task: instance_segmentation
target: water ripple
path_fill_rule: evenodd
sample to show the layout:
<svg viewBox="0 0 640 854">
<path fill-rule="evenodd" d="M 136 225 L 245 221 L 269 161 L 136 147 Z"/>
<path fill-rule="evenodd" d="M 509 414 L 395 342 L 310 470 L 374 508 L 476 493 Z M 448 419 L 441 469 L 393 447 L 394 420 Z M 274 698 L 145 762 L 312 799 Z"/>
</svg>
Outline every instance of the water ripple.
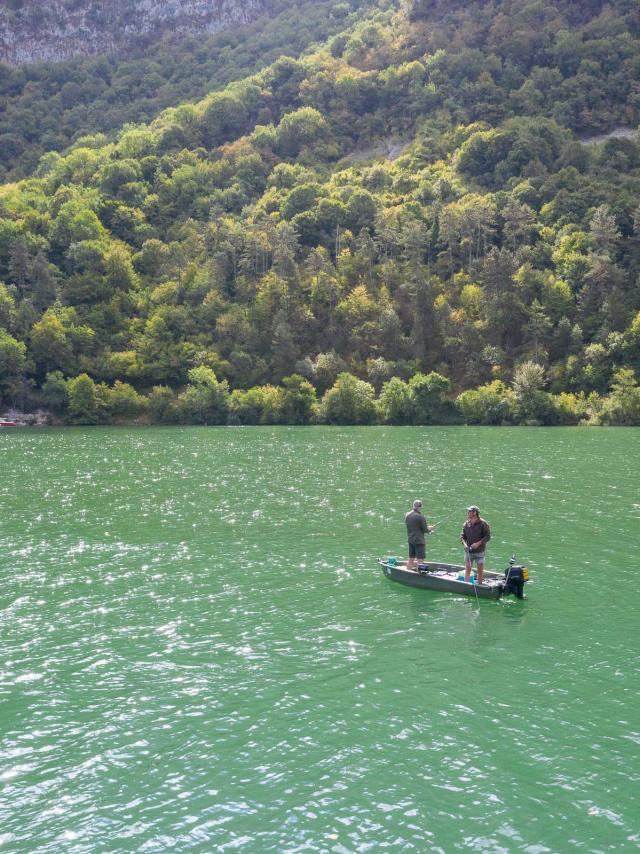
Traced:
<svg viewBox="0 0 640 854">
<path fill-rule="evenodd" d="M 242 429 L 25 431 L 0 439 L 6 461 L 1 539 L 7 566 L 0 588 L 0 851 L 80 852 L 245 850 L 249 852 L 492 851 L 628 850 L 637 847 L 638 664 L 628 645 L 640 626 L 628 596 L 636 574 L 628 559 L 638 514 L 633 452 L 638 431 L 362 429 Z M 476 602 L 401 588 L 381 577 L 373 560 L 379 553 L 404 553 L 403 512 L 421 494 L 430 520 L 450 517 L 427 546 L 445 560 L 460 560 L 456 508 L 478 499 L 493 525 L 492 560 L 504 563 L 515 549 L 529 565 L 534 578 L 529 601 Z M 481 475 L 461 467 L 471 443 L 485 464 Z"/>
</svg>

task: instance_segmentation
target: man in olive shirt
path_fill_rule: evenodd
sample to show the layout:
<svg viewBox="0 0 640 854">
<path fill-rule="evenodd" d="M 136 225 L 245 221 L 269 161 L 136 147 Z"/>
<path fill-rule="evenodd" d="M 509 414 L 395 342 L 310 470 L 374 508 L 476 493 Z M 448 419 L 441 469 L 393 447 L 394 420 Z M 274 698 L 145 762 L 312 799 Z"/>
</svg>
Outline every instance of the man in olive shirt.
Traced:
<svg viewBox="0 0 640 854">
<path fill-rule="evenodd" d="M 489 525 L 479 514 L 479 509 L 475 504 L 467 508 L 467 519 L 463 526 L 460 538 L 465 548 L 465 581 L 469 582 L 473 562 L 475 561 L 477 566 L 477 583 L 482 584 L 483 580 L 485 553 L 485 547 L 491 536 Z"/>
<path fill-rule="evenodd" d="M 409 558 L 407 564 L 407 569 L 412 570 L 416 570 L 416 561 L 422 561 L 425 557 L 425 533 L 429 533 L 433 530 L 433 526 L 428 525 L 426 520 L 422 512 L 422 503 L 420 499 L 413 502 L 413 509 L 405 517 L 405 521 L 407 530 L 409 551 Z"/>
</svg>

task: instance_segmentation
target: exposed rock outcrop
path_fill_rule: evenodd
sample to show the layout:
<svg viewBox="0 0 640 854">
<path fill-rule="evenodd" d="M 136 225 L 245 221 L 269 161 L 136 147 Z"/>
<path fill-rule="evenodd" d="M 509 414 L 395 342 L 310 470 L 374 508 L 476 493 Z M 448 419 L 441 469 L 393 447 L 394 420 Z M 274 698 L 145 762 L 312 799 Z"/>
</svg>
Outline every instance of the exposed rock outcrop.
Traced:
<svg viewBox="0 0 640 854">
<path fill-rule="evenodd" d="M 579 141 L 584 145 L 599 144 L 611 138 L 634 138 L 640 131 L 636 129 L 624 126 L 621 126 L 604 133 L 592 136 L 579 138 Z"/>
<path fill-rule="evenodd" d="M 77 55 L 88 55 L 118 52 L 141 39 L 155 39 L 167 34 L 184 35 L 191 33 L 220 31 L 241 23 L 247 23 L 269 10 L 272 0 L 46 0 L 0 0 L 0 60 L 16 65 L 40 61 L 61 61 Z"/>
</svg>

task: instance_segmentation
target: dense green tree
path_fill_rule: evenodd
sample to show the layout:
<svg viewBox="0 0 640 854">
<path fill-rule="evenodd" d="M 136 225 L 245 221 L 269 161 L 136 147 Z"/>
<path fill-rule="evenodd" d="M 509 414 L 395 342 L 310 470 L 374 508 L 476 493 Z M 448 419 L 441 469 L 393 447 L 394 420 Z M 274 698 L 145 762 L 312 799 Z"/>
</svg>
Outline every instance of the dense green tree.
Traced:
<svg viewBox="0 0 640 854">
<path fill-rule="evenodd" d="M 87 374 L 83 373 L 69 380 L 67 384 L 68 394 L 68 410 L 70 418 L 73 423 L 90 425 L 98 423 L 101 418 L 103 407 L 103 401 L 99 389 L 91 378 Z"/>
<path fill-rule="evenodd" d="M 17 402 L 22 391 L 26 359 L 26 347 L 24 343 L 17 340 L 4 329 L 0 329 L 0 403 L 5 404 L 12 404 Z"/>
<path fill-rule="evenodd" d="M 46 310 L 56 299 L 56 279 L 55 274 L 56 268 L 48 262 L 44 252 L 40 251 L 29 265 L 28 274 L 28 280 L 34 306 L 37 310 L 42 311 Z"/>
<path fill-rule="evenodd" d="M 315 206 L 319 191 L 319 186 L 312 184 L 300 184 L 290 190 L 284 199 L 280 207 L 281 215 L 286 219 L 291 219 L 297 214 L 309 210 Z"/>
<path fill-rule="evenodd" d="M 541 365 L 532 361 L 527 361 L 518 366 L 515 372 L 513 386 L 517 415 L 519 420 L 524 423 L 553 423 L 553 408 L 550 395 L 544 391 L 545 380 L 545 371 Z"/>
<path fill-rule="evenodd" d="M 611 393 L 604 406 L 603 417 L 604 422 L 613 425 L 627 425 L 640 426 L 640 390 L 636 380 L 634 371 L 630 368 L 622 368 L 616 372 L 611 389 Z"/>
<path fill-rule="evenodd" d="M 515 417 L 516 400 L 513 391 L 506 386 L 501 380 L 496 380 L 477 389 L 470 389 L 463 392 L 456 398 L 456 404 L 459 409 L 466 424 L 491 425 L 507 424 L 512 422 Z"/>
<path fill-rule="evenodd" d="M 246 390 L 236 389 L 231 392 L 229 406 L 229 422 L 246 425 L 258 425 L 261 421 L 263 410 L 263 401 L 264 397 L 261 389 L 254 387 Z"/>
<path fill-rule="evenodd" d="M 309 424 L 316 401 L 316 391 L 312 384 L 302 376 L 294 374 L 283 378 L 282 383 L 284 390 L 282 405 L 282 417 L 284 422 L 288 424 Z"/>
<path fill-rule="evenodd" d="M 601 205 L 596 209 L 590 223 L 590 233 L 597 251 L 603 253 L 611 253 L 617 242 L 621 239 L 621 234 L 617 226 L 615 219 L 607 205 Z"/>
<path fill-rule="evenodd" d="M 516 271 L 516 264 L 513 255 L 506 249 L 497 250 L 494 246 L 483 260 L 480 269 L 480 281 L 483 286 L 486 297 L 487 327 L 487 337 L 490 343 L 508 352 L 514 350 L 521 341 L 522 326 L 526 317 L 526 311 L 514 286 L 514 278 Z"/>
<path fill-rule="evenodd" d="M 60 370 L 51 372 L 46 375 L 46 379 L 42 387 L 42 399 L 45 406 L 56 416 L 61 416 L 65 414 L 67 410 L 69 401 L 69 395 L 68 384 Z"/>
<path fill-rule="evenodd" d="M 74 365 L 72 345 L 67 331 L 58 315 L 52 312 L 48 312 L 34 325 L 31 335 L 31 353 L 36 366 L 36 376 L 44 377 L 52 369 L 68 374 L 72 372 Z"/>
<path fill-rule="evenodd" d="M 82 202 L 71 200 L 62 205 L 52 225 L 51 239 L 53 246 L 61 251 L 69 249 L 71 245 L 87 241 L 99 241 L 105 237 L 105 230 L 95 212 L 85 206 Z"/>
<path fill-rule="evenodd" d="M 294 157 L 298 155 L 303 147 L 313 144 L 322 138 L 326 130 L 326 121 L 319 111 L 311 107 L 302 107 L 299 109 L 285 114 L 277 128 L 277 144 L 279 152 L 285 157 Z"/>
<path fill-rule="evenodd" d="M 525 325 L 525 331 L 530 341 L 530 347 L 533 356 L 533 360 L 537 362 L 547 355 L 546 347 L 551 331 L 552 325 L 550 319 L 545 313 L 542 304 L 536 299 L 534 299 L 529 309 L 529 317 Z"/>
<path fill-rule="evenodd" d="M 135 419 L 145 411 L 147 403 L 145 398 L 141 395 L 129 384 L 117 380 L 112 388 L 108 390 L 106 398 L 106 409 L 110 417 L 116 420 L 121 419 L 128 420 Z"/>
<path fill-rule="evenodd" d="M 363 190 L 355 190 L 349 197 L 345 207 L 344 217 L 346 226 L 354 233 L 356 234 L 363 230 L 371 230 L 377 214 L 377 204 L 374 196 L 367 191 Z"/>
<path fill-rule="evenodd" d="M 15 299 L 4 284 L 0 281 L 0 328 L 8 332 L 14 332 L 17 318 L 16 304 Z"/>
<path fill-rule="evenodd" d="M 281 387 L 268 384 L 260 388 L 261 400 L 261 414 L 260 423 L 265 424 L 280 424 L 284 422 L 283 403 L 284 393 Z"/>
<path fill-rule="evenodd" d="M 230 93 L 216 93 L 206 100 L 202 113 L 201 124 L 202 138 L 206 146 L 212 148 L 241 135 L 246 126 L 248 118 L 248 113 L 240 98 Z"/>
<path fill-rule="evenodd" d="M 319 392 L 323 393 L 334 384 L 341 373 L 346 372 L 347 363 L 333 350 L 328 352 L 318 354 L 313 365 L 314 375 Z"/>
<path fill-rule="evenodd" d="M 449 379 L 436 372 L 432 372 L 427 375 L 416 373 L 410 380 L 408 384 L 413 404 L 415 424 L 426 424 L 451 423 L 457 420 L 456 412 L 452 403 L 447 396 L 450 386 Z"/>
<path fill-rule="evenodd" d="M 158 424 L 169 424 L 176 423 L 178 419 L 178 411 L 176 397 L 175 393 L 168 386 L 154 386 L 148 396 L 147 405 L 150 418 L 153 423 Z"/>
<path fill-rule="evenodd" d="M 372 424 L 376 419 L 376 411 L 374 390 L 371 385 L 346 372 L 339 375 L 334 385 L 324 394 L 319 407 L 319 417 L 321 421 L 330 424 Z"/>
<path fill-rule="evenodd" d="M 410 386 L 398 377 L 393 377 L 383 385 L 378 403 L 381 419 L 385 422 L 391 424 L 412 424 L 414 417 L 414 400 Z"/>
<path fill-rule="evenodd" d="M 179 402 L 182 418 L 189 423 L 209 425 L 217 425 L 226 423 L 229 406 L 229 390 L 227 381 L 219 382 L 211 368 L 203 365 L 192 369 L 188 373 L 188 385 L 180 397 Z"/>
<path fill-rule="evenodd" d="M 29 272 L 30 260 L 26 241 L 23 235 L 19 234 L 13 242 L 10 252 L 9 259 L 9 278 L 16 287 L 19 293 L 24 293 L 29 276 Z"/>
</svg>

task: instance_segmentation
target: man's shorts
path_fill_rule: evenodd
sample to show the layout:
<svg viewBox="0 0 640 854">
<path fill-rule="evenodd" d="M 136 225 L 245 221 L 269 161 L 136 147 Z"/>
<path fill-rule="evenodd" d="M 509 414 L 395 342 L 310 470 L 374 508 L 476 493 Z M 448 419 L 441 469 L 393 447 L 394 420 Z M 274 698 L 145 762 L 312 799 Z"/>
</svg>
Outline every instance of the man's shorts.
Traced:
<svg viewBox="0 0 640 854">
<path fill-rule="evenodd" d="M 421 560 L 425 559 L 425 544 L 413 544 L 409 543 L 409 558 L 417 558 Z"/>
<path fill-rule="evenodd" d="M 475 561 L 478 565 L 480 563 L 484 563 L 485 559 L 485 552 L 477 552 L 473 553 L 467 550 L 466 557 L 472 565 Z"/>
</svg>

